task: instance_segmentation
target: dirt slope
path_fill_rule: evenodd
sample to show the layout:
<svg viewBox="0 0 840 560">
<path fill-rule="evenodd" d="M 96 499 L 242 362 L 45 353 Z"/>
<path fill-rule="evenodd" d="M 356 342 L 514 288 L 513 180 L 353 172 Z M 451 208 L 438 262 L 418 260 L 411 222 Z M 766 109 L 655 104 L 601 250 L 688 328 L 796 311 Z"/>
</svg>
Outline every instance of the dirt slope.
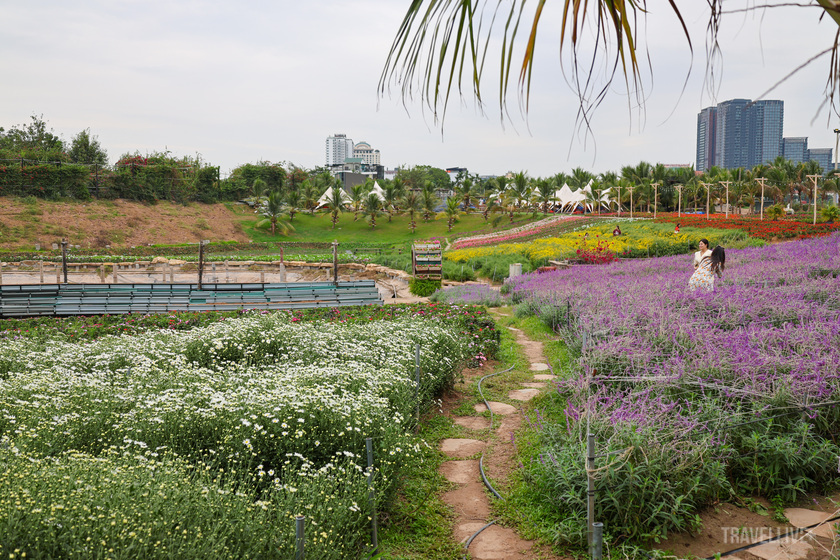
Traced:
<svg viewBox="0 0 840 560">
<path fill-rule="evenodd" d="M 185 206 L 166 202 L 151 205 L 121 200 L 97 200 L 85 203 L 70 203 L 50 202 L 41 200 L 0 197 L 0 247 L 9 249 L 18 248 L 31 248 L 38 242 L 43 248 L 66 237 L 71 244 L 87 247 L 103 247 L 107 245 L 127 247 L 150 244 L 196 242 L 202 239 L 217 241 L 247 241 L 239 222 L 250 214 L 234 205 L 216 204 L 209 205 L 196 203 Z"/>
</svg>

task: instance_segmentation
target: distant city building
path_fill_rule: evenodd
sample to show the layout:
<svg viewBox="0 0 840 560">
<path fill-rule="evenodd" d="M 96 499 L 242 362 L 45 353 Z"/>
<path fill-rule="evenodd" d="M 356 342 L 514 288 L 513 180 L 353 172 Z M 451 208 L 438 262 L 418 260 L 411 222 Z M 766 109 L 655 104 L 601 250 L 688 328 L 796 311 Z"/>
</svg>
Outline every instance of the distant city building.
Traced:
<svg viewBox="0 0 840 560">
<path fill-rule="evenodd" d="M 783 140 L 783 155 L 785 159 L 797 163 L 808 161 L 808 137 L 785 137 Z"/>
<path fill-rule="evenodd" d="M 833 148 L 814 148 L 808 150 L 808 161 L 816 161 L 822 169 L 824 175 L 826 175 L 829 171 L 834 169 L 834 165 L 832 157 L 833 153 Z"/>
<path fill-rule="evenodd" d="M 780 100 L 763 100 L 752 102 L 747 99 L 732 99 L 704 109 L 698 114 L 696 162 L 696 169 L 704 172 L 714 166 L 730 169 L 741 167 L 748 168 L 773 160 L 784 152 L 782 137 L 783 129 L 784 103 Z"/>
<path fill-rule="evenodd" d="M 381 165 L 380 156 L 380 150 L 374 150 L 368 142 L 360 142 L 355 144 L 353 151 L 353 158 L 362 158 L 363 162 L 369 165 Z"/>
<path fill-rule="evenodd" d="M 326 166 L 329 167 L 344 164 L 346 159 L 354 157 L 354 143 L 352 139 L 347 138 L 345 134 L 336 134 L 326 139 Z"/>
<path fill-rule="evenodd" d="M 698 114 L 697 135 L 696 171 L 705 171 L 709 169 L 714 165 L 715 137 L 716 107 L 709 107 L 704 109 Z"/>
</svg>

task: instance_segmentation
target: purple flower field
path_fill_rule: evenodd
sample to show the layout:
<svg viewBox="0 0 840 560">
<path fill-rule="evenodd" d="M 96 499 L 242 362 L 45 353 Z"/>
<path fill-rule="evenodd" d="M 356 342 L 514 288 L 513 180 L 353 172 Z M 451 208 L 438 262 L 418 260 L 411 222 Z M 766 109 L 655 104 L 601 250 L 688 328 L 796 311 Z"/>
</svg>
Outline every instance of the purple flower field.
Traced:
<svg viewBox="0 0 840 560">
<path fill-rule="evenodd" d="M 561 418 L 539 424 L 544 436 L 544 458 L 530 467 L 536 484 L 546 490 L 567 484 L 567 503 L 557 510 L 576 518 L 580 512 L 572 506 L 581 490 L 566 471 L 580 467 L 587 422 L 599 441 L 600 451 L 628 449 L 627 455 L 604 470 L 603 480 L 610 479 L 610 499 L 603 501 L 604 516 L 638 538 L 659 538 L 669 531 L 695 527 L 697 509 L 730 493 L 767 496 L 790 504 L 807 492 L 823 490 L 840 479 L 840 234 L 728 252 L 725 272 L 712 293 L 690 291 L 687 283 L 693 270 L 691 255 L 619 262 L 601 266 L 582 266 L 546 274 L 523 276 L 510 281 L 513 301 L 526 306 L 562 335 L 571 355 L 581 358 L 557 382 L 557 399 L 564 402 Z M 635 517 L 617 508 L 648 492 L 661 497 L 663 480 L 675 495 L 654 502 L 671 504 L 671 519 L 659 518 L 641 504 Z M 625 478 L 647 467 L 649 475 L 628 486 Z"/>
</svg>

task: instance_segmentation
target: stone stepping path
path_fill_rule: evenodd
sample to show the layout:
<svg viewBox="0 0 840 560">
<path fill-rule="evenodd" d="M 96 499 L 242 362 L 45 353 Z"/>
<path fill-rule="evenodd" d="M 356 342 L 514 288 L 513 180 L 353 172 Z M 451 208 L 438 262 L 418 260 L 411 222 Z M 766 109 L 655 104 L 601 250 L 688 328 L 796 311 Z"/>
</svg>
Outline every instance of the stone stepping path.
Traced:
<svg viewBox="0 0 840 560">
<path fill-rule="evenodd" d="M 519 401 L 526 401 L 530 400 L 540 394 L 540 390 L 532 388 L 526 389 L 513 390 L 508 393 L 508 398 Z"/>
<path fill-rule="evenodd" d="M 835 516 L 835 513 L 823 512 L 799 508 L 791 508 L 785 510 L 785 515 L 793 526 L 798 528 L 802 528 L 821 523 Z M 833 540 L 835 538 L 837 527 L 840 521 L 832 521 L 834 522 L 824 524 L 809 531 L 813 535 Z"/>
<path fill-rule="evenodd" d="M 441 441 L 441 451 L 448 456 L 458 458 L 466 458 L 481 452 L 486 446 L 485 442 L 473 439 L 452 438 L 448 438 Z"/>
<path fill-rule="evenodd" d="M 490 419 L 485 417 L 455 417 L 454 420 L 455 424 L 473 430 L 479 430 L 488 429 L 490 426 Z"/>
<path fill-rule="evenodd" d="M 451 507 L 455 516 L 453 537 L 456 541 L 464 543 L 493 518 L 490 506 L 491 495 L 484 485 L 481 477 L 478 460 L 466 458 L 472 457 L 486 449 L 484 464 L 486 475 L 493 480 L 504 480 L 515 461 L 515 451 L 511 442 L 511 434 L 515 432 L 522 420 L 517 406 L 495 401 L 488 401 L 489 406 L 496 418 L 497 429 L 482 436 L 489 438 L 487 442 L 467 438 L 446 439 L 441 442 L 441 451 L 453 459 L 442 464 L 439 468 L 441 475 L 458 487 L 443 494 L 442 500 Z M 524 540 L 513 529 L 491 524 L 472 540 L 468 552 L 474 560 L 546 560 L 557 558 L 546 551 L 536 552 L 533 547 L 534 541 Z M 529 340 L 521 330 L 509 327 L 531 364 L 529 369 L 533 372 L 546 372 L 551 369 L 544 361 L 542 343 Z M 525 403 L 547 388 L 545 381 L 556 378 L 552 375 L 538 373 L 532 382 L 521 383 L 522 389 L 509 391 L 507 398 Z M 453 422 L 470 430 L 486 430 L 490 428 L 490 418 L 483 416 L 453 416 Z M 488 407 L 482 402 L 473 406 L 476 413 L 484 413 Z"/>
<path fill-rule="evenodd" d="M 511 405 L 504 403 L 492 401 L 488 401 L 491 411 L 495 414 L 504 416 L 514 414 L 517 412 L 517 408 Z M 474 405 L 475 412 L 483 412 L 487 410 L 487 408 L 484 403 Z"/>
</svg>

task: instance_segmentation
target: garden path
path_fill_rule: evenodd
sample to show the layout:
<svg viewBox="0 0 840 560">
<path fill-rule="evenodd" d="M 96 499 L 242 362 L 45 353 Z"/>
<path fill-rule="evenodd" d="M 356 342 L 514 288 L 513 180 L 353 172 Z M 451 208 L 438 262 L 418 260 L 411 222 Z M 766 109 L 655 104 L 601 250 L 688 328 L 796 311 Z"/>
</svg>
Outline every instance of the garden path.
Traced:
<svg viewBox="0 0 840 560">
<path fill-rule="evenodd" d="M 441 442 L 441 451 L 453 459 L 440 465 L 440 473 L 457 487 L 443 495 L 444 501 L 451 506 L 455 514 L 453 537 L 463 544 L 492 520 L 491 495 L 482 482 L 479 464 L 483 463 L 486 476 L 492 481 L 497 490 L 503 491 L 509 475 L 516 467 L 515 451 L 512 437 L 519 427 L 522 420 L 520 408 L 506 403 L 490 401 L 489 405 L 494 415 L 495 430 L 490 431 L 490 418 L 450 414 L 455 423 L 474 432 L 477 439 L 446 439 Z M 521 537 L 513 529 L 494 524 L 479 532 L 469 544 L 468 551 L 475 560 L 545 560 L 559 558 L 547 549 Z M 530 340 L 519 329 L 511 329 L 531 364 L 530 370 L 536 373 L 533 380 L 522 384 L 524 388 L 510 391 L 507 396 L 509 400 L 523 402 L 528 401 L 545 389 L 546 382 L 554 376 L 540 373 L 549 369 L 543 354 L 542 343 Z M 478 370 L 465 376 L 468 383 L 490 372 Z M 488 408 L 482 403 L 475 406 L 476 412 L 483 412 Z"/>
</svg>

